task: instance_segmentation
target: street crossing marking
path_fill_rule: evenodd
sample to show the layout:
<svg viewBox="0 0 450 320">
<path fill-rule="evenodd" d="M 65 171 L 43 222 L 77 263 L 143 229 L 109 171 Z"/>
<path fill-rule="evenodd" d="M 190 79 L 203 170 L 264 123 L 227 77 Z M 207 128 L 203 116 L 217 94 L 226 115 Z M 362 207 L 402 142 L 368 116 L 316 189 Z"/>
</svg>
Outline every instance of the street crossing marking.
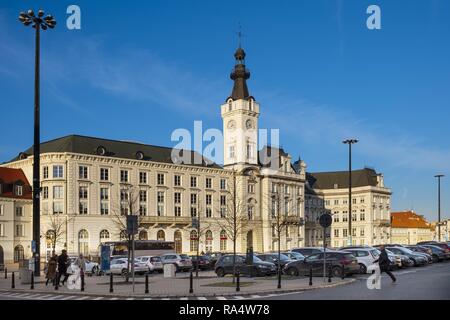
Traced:
<svg viewBox="0 0 450 320">
<path fill-rule="evenodd" d="M 241 300 L 246 299 L 242 296 L 235 296 L 235 299 Z"/>
<path fill-rule="evenodd" d="M 85 300 L 89 298 L 89 296 L 82 296 L 82 297 L 75 299 L 78 300 Z"/>
<path fill-rule="evenodd" d="M 259 298 L 262 296 L 258 295 L 251 295 L 250 298 Z"/>
<path fill-rule="evenodd" d="M 188 298 L 186 297 L 181 297 L 180 300 L 188 300 Z"/>
<path fill-rule="evenodd" d="M 207 300 L 207 298 L 205 297 L 198 297 L 198 300 Z"/>
<path fill-rule="evenodd" d="M 218 300 L 227 300 L 227 298 L 222 296 L 220 296 L 215 298 Z"/>
<path fill-rule="evenodd" d="M 101 300 L 104 298 L 102 297 L 96 297 L 96 298 L 92 300 Z M 127 300 L 128 300 L 128 299 L 127 298 Z"/>
</svg>

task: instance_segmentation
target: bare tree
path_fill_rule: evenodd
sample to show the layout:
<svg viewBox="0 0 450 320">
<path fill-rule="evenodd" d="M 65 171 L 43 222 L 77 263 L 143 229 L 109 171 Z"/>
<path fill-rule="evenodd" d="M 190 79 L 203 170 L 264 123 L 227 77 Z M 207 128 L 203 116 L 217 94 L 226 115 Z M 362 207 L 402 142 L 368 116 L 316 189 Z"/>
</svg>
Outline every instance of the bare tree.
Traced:
<svg viewBox="0 0 450 320">
<path fill-rule="evenodd" d="M 47 230 L 44 236 L 51 242 L 52 251 L 56 251 L 56 246 L 57 244 L 62 242 L 63 238 L 66 233 L 66 221 L 64 217 L 63 218 L 61 214 L 51 214 L 47 216 L 49 220 L 47 226 Z"/>
<path fill-rule="evenodd" d="M 233 172 L 233 178 L 232 185 L 227 185 L 225 211 L 221 218 L 217 220 L 217 223 L 222 230 L 224 230 L 227 236 L 233 242 L 233 283 L 235 282 L 236 266 L 236 248 L 238 239 L 247 231 L 249 217 L 247 211 L 247 204 L 244 197 L 239 195 L 239 186 L 240 184 L 237 180 L 238 173 Z"/>
<path fill-rule="evenodd" d="M 202 210 L 205 208 L 200 204 L 203 202 L 199 200 L 201 199 L 197 199 L 197 205 L 195 215 L 191 214 L 192 219 L 196 221 L 197 222 L 193 224 L 193 230 L 195 230 L 197 234 L 196 245 L 196 276 L 198 279 L 199 261 L 199 250 L 202 240 L 201 240 L 206 233 L 210 228 L 210 223 L 203 224 L 202 217 L 206 217 L 206 210 Z"/>
</svg>

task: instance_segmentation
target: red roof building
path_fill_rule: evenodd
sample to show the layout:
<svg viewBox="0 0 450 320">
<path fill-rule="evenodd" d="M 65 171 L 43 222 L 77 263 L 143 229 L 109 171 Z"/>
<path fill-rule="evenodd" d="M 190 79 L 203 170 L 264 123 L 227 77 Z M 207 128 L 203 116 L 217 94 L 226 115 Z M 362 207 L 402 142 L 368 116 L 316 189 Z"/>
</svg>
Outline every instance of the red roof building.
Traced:
<svg viewBox="0 0 450 320">
<path fill-rule="evenodd" d="M 3 167 L 0 167 L 0 197 L 12 198 L 23 199 L 32 199 L 32 189 L 24 173 L 21 169 L 15 169 Z"/>
<path fill-rule="evenodd" d="M 391 228 L 425 228 L 432 229 L 431 224 L 426 221 L 423 216 L 417 214 L 412 211 L 406 211 L 402 212 L 391 212 Z"/>
</svg>

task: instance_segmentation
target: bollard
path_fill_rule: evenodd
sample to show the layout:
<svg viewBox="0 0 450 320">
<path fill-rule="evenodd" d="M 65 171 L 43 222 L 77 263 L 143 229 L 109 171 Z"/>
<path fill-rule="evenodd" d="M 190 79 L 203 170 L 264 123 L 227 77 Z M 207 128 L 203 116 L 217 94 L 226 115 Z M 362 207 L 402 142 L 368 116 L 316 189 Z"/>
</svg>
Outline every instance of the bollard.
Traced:
<svg viewBox="0 0 450 320">
<path fill-rule="evenodd" d="M 343 280 L 345 277 L 345 267 L 343 263 L 342 264 L 342 268 L 341 279 Z"/>
<path fill-rule="evenodd" d="M 84 292 L 85 288 L 85 284 L 84 275 L 83 273 L 81 276 L 81 292 Z"/>
<path fill-rule="evenodd" d="M 5 279 L 7 279 L 7 268 L 5 268 Z"/>
<path fill-rule="evenodd" d="M 189 293 L 193 293 L 193 273 L 191 269 L 190 276 L 190 286 Z"/>
<path fill-rule="evenodd" d="M 332 268 L 330 263 L 328 270 L 329 269 L 328 275 L 329 273 L 328 279 L 328 283 L 331 283 L 332 282 L 331 277 L 332 279 Z"/>
<path fill-rule="evenodd" d="M 240 273 L 241 272 L 237 271 L 236 280 L 236 292 L 239 292 L 240 290 Z"/>
<path fill-rule="evenodd" d="M 146 274 L 145 279 L 145 294 L 148 294 L 149 293 L 148 282 L 148 274 Z"/>
<path fill-rule="evenodd" d="M 31 274 L 31 282 L 30 289 L 33 290 L 34 288 L 34 271 L 32 271 Z"/>
<path fill-rule="evenodd" d="M 111 271 L 110 276 L 110 287 L 109 292 L 112 293 L 113 293 L 113 275 Z"/>
<path fill-rule="evenodd" d="M 12 272 L 12 277 L 11 288 L 14 289 L 15 289 L 15 274 L 16 273 Z"/>
<path fill-rule="evenodd" d="M 312 280 L 312 267 L 310 267 L 309 278 L 309 286 L 312 286 L 313 285 Z"/>
</svg>

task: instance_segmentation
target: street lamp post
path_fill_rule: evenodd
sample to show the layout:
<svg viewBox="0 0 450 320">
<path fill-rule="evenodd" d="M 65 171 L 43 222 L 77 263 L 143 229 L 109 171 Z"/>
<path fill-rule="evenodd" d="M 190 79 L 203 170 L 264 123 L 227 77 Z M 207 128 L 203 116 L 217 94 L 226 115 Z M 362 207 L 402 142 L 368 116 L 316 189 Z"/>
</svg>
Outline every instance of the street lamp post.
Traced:
<svg viewBox="0 0 450 320">
<path fill-rule="evenodd" d="M 441 190 L 441 178 L 445 176 L 443 174 L 434 175 L 436 176 L 434 177 L 438 179 L 438 225 L 438 240 L 440 243 L 441 239 L 441 202 L 440 198 Z"/>
<path fill-rule="evenodd" d="M 351 246 L 352 244 L 352 144 L 354 144 L 358 143 L 358 139 L 348 139 L 343 141 L 344 144 L 348 144 L 349 146 L 349 198 L 348 203 L 349 207 L 348 226 L 348 245 Z"/>
<path fill-rule="evenodd" d="M 34 143 L 33 150 L 34 154 L 33 171 L 33 239 L 35 246 L 34 259 L 35 257 L 35 269 L 34 274 L 39 277 L 40 273 L 40 64 L 40 29 L 45 30 L 54 28 L 56 24 L 56 21 L 52 15 L 47 15 L 44 19 L 44 11 L 40 9 L 36 16 L 32 9 L 19 14 L 19 21 L 23 23 L 26 26 L 32 25 L 32 27 L 36 29 L 35 38 L 35 80 L 34 103 Z"/>
</svg>

